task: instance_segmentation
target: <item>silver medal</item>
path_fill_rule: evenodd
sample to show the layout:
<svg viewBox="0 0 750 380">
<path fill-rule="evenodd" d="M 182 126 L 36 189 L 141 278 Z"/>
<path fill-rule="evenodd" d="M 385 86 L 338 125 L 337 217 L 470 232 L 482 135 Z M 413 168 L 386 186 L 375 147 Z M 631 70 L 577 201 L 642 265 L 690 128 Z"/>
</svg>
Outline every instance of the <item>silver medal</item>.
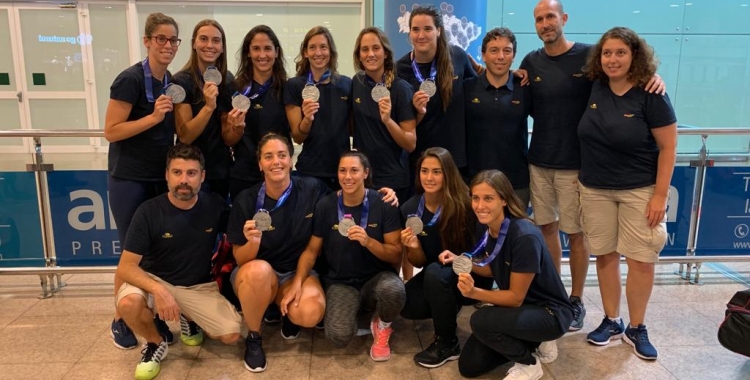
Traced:
<svg viewBox="0 0 750 380">
<path fill-rule="evenodd" d="M 338 230 L 341 235 L 345 237 L 349 236 L 348 235 L 348 232 L 350 228 L 356 225 L 355 221 L 350 217 L 344 217 L 338 224 Z"/>
<path fill-rule="evenodd" d="M 308 99 L 313 101 L 316 102 L 318 101 L 320 96 L 320 92 L 318 88 L 314 85 L 307 85 L 303 88 L 301 96 L 302 95 L 302 100 L 306 100 Z"/>
<path fill-rule="evenodd" d="M 238 94 L 232 97 L 232 107 L 241 111 L 246 112 L 248 111 L 251 106 L 251 100 L 246 96 L 242 94 Z"/>
<path fill-rule="evenodd" d="M 220 71 L 215 67 L 211 66 L 206 69 L 206 70 L 203 75 L 204 82 L 212 82 L 217 85 L 221 84 L 222 80 L 222 75 Z"/>
<path fill-rule="evenodd" d="M 434 96 L 435 95 L 437 91 L 437 87 L 434 81 L 430 80 L 426 80 L 421 83 L 420 87 L 420 91 L 422 91 L 426 93 L 430 98 Z"/>
<path fill-rule="evenodd" d="M 255 224 L 256 229 L 262 232 L 269 230 L 272 224 L 272 219 L 268 211 L 264 210 L 259 210 L 253 217 Z"/>
<path fill-rule="evenodd" d="M 471 258 L 465 254 L 456 257 L 452 263 L 452 269 L 457 275 L 463 273 L 470 273 L 472 269 L 473 264 Z"/>
<path fill-rule="evenodd" d="M 411 228 L 412 231 L 415 236 L 421 234 L 424 226 L 422 221 L 417 215 L 413 215 L 408 217 L 405 223 L 406 228 Z"/>
<path fill-rule="evenodd" d="M 171 83 L 165 90 L 165 94 L 171 98 L 174 104 L 178 103 L 182 103 L 185 99 L 186 95 L 184 88 L 177 84 Z"/>
<path fill-rule="evenodd" d="M 390 96 L 390 93 L 387 87 L 383 84 L 377 84 L 376 86 L 372 88 L 371 93 L 372 98 L 375 102 L 379 102 L 380 99 L 385 98 Z"/>
</svg>

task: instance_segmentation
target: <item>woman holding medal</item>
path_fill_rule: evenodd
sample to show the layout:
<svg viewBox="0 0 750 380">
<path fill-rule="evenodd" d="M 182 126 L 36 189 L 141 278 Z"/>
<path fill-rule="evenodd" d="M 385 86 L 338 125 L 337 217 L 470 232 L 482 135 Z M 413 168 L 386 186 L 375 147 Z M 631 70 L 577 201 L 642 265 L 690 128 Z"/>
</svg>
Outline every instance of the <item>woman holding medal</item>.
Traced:
<svg viewBox="0 0 750 380">
<path fill-rule="evenodd" d="M 461 375 L 467 377 L 479 376 L 509 361 L 516 363 L 508 372 L 506 379 L 540 379 L 543 374 L 541 362 L 548 362 L 546 357 L 534 351 L 542 342 L 553 341 L 566 333 L 573 318 L 573 307 L 552 260 L 540 230 L 527 217 L 524 206 L 515 194 L 508 178 L 496 169 L 477 173 L 471 184 L 471 203 L 478 220 L 484 230 L 476 247 L 469 252 L 458 256 L 448 250 L 440 254 L 440 261 L 446 264 L 451 263 L 458 274 L 458 288 L 464 296 L 495 305 L 477 310 L 472 316 L 470 321 L 472 332 L 461 353 L 458 364 Z M 498 285 L 498 290 L 477 289 L 470 272 L 493 278 Z"/>
<path fill-rule="evenodd" d="M 337 70 L 337 60 L 338 54 L 330 30 L 321 26 L 316 26 L 306 34 L 300 46 L 300 52 L 296 59 L 297 76 L 288 80 L 284 93 L 284 101 L 293 139 L 297 144 L 304 144 L 295 167 L 299 174 L 319 178 L 332 189 L 338 189 L 339 185 L 336 177 L 337 165 L 340 155 L 350 148 L 349 129 L 351 102 L 349 98 L 352 82 L 350 78 L 339 74 Z"/>
<path fill-rule="evenodd" d="M 375 191 L 365 187 L 372 172 L 367 157 L 360 152 L 352 151 L 342 154 L 337 175 L 342 189 L 325 197 L 315 206 L 313 234 L 299 261 L 291 289 L 281 301 L 282 312 L 304 299 L 303 284 L 307 281 L 317 257 L 322 252 L 321 258 L 328 264 L 329 270 L 324 277 L 326 303 L 325 320 L 325 335 L 339 348 L 349 344 L 357 331 L 357 314 L 362 309 L 376 311 L 370 326 L 374 341 L 369 353 L 374 361 L 384 361 L 390 358 L 389 340 L 393 330 L 391 324 L 403 308 L 406 296 L 404 286 L 395 268 L 401 263 L 400 220 L 397 208 L 385 203 Z"/>
<path fill-rule="evenodd" d="M 190 59 L 182 69 L 174 75 L 174 82 L 180 84 L 186 91 L 185 103 L 175 104 L 175 123 L 177 135 L 181 142 L 198 146 L 205 158 L 206 177 L 201 190 L 212 191 L 226 199 L 229 193 L 229 171 L 231 160 L 229 148 L 222 139 L 222 127 L 221 114 L 231 110 L 229 84 L 233 82 L 233 75 L 227 71 L 225 32 L 216 20 L 206 19 L 197 23 L 192 34 Z"/>
<path fill-rule="evenodd" d="M 174 121 L 172 117 L 173 101 L 179 101 L 164 92 L 169 86 L 171 75 L 167 69 L 175 55 L 181 41 L 178 37 L 178 26 L 174 19 L 161 13 L 152 13 L 146 19 L 143 43 L 147 51 L 147 57 L 119 74 L 110 87 L 110 96 L 105 119 L 104 136 L 110 143 L 108 158 L 108 189 L 111 199 L 118 200 L 110 205 L 113 217 L 116 223 L 120 242 L 124 242 L 132 218 L 140 203 L 167 191 L 165 178 L 167 150 L 173 145 Z M 116 347 L 124 349 L 133 349 L 139 344 L 134 334 L 116 312 L 111 328 L 111 333 Z M 170 344 L 173 337 L 164 321 L 154 318 L 160 331 Z M 115 275 L 115 293 L 123 282 Z M 179 91 L 170 94 L 180 96 Z"/>
<path fill-rule="evenodd" d="M 362 30 L 356 40 L 354 54 L 355 69 L 359 71 L 352 81 L 352 110 L 354 122 L 353 135 L 353 146 L 370 158 L 373 169 L 372 181 L 375 187 L 387 186 L 395 189 L 399 199 L 407 199 L 409 188 L 408 152 L 413 151 L 416 145 L 415 118 L 411 103 L 412 91 L 410 84 L 396 76 L 392 49 L 386 34 L 376 27 L 369 27 Z"/>
<path fill-rule="evenodd" d="M 245 35 L 240 53 L 240 60 L 236 78 L 234 96 L 232 100 L 233 109 L 228 118 L 244 113 L 243 125 L 238 128 L 226 128 L 224 136 L 225 142 L 234 149 L 235 163 L 231 170 L 231 185 L 230 190 L 233 200 L 243 190 L 251 187 L 264 180 L 263 174 L 258 168 L 257 146 L 262 137 L 269 133 L 275 133 L 290 140 L 289 126 L 283 102 L 283 91 L 287 78 L 283 51 L 277 36 L 271 28 L 265 25 L 257 25 Z M 251 128 L 243 128 L 244 125 L 251 125 Z"/>
</svg>

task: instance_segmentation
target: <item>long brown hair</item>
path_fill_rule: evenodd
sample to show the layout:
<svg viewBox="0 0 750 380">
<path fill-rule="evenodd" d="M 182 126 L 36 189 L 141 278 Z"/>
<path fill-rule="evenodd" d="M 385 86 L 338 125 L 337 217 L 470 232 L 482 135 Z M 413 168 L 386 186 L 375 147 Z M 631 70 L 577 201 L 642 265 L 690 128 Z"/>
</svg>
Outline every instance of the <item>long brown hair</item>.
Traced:
<svg viewBox="0 0 750 380">
<path fill-rule="evenodd" d="M 222 40 L 222 53 L 216 60 L 214 65 L 219 71 L 223 78 L 222 83 L 217 84 L 220 93 L 224 90 L 227 73 L 226 44 L 226 40 L 225 33 L 221 25 L 216 21 L 212 19 L 205 19 L 198 22 L 194 28 L 191 40 L 191 52 L 189 60 L 180 70 L 180 72 L 186 72 L 191 78 L 194 85 L 193 93 L 202 94 L 202 86 L 200 85 L 203 81 L 202 75 L 199 71 L 198 59 L 196 50 L 193 48 L 199 29 L 204 26 L 213 26 L 220 32 Z M 195 98 L 197 104 L 205 102 L 201 95 Z"/>
<path fill-rule="evenodd" d="M 604 43 L 610 39 L 618 39 L 624 42 L 628 46 L 631 51 L 632 58 L 631 65 L 628 72 L 628 80 L 635 85 L 640 86 L 645 86 L 649 80 L 653 77 L 656 72 L 658 65 L 658 61 L 655 56 L 653 49 L 649 44 L 634 31 L 625 27 L 615 27 L 605 32 L 599 41 L 591 50 L 584 68 L 584 73 L 592 80 L 599 80 L 605 83 L 609 83 L 609 78 L 604 72 L 601 63 L 601 57 Z"/>
<path fill-rule="evenodd" d="M 326 37 L 330 54 L 328 68 L 331 74 L 331 81 L 333 82 L 335 78 L 339 76 L 337 69 L 338 68 L 338 64 L 337 60 L 338 56 L 337 50 L 331 32 L 325 26 L 316 26 L 308 31 L 300 45 L 300 50 L 299 55 L 295 58 L 296 66 L 296 74 L 299 76 L 306 76 L 310 70 L 310 65 L 309 60 L 304 56 L 310 39 L 317 35 L 323 35 Z"/>
<path fill-rule="evenodd" d="M 471 189 L 483 182 L 493 188 L 501 199 L 506 201 L 507 206 L 503 209 L 506 216 L 511 216 L 518 219 L 529 219 L 526 209 L 521 200 L 517 197 L 509 180 L 505 174 L 498 170 L 486 170 L 477 174 L 473 179 L 470 186 Z"/>
<path fill-rule="evenodd" d="M 412 19 L 416 16 L 421 15 L 430 16 L 436 29 L 440 32 L 437 42 L 436 60 L 437 76 L 438 86 L 442 101 L 443 111 L 447 110 L 452 98 L 454 73 L 450 53 L 450 49 L 441 16 L 438 11 L 434 6 L 421 6 L 413 9 L 409 21 L 409 26 L 411 30 Z"/>
<path fill-rule="evenodd" d="M 273 88 L 274 96 L 277 100 L 281 101 L 283 88 L 287 80 L 287 76 L 283 51 L 279 40 L 277 36 L 271 28 L 265 25 L 257 25 L 250 30 L 244 38 L 240 50 L 238 51 L 239 57 L 239 63 L 236 78 L 236 83 L 238 91 L 242 91 L 242 89 L 252 84 L 253 80 L 253 68 L 252 61 L 249 56 L 252 39 L 259 34 L 266 34 L 273 44 L 277 54 L 272 69 L 272 81 L 271 88 Z"/>
<path fill-rule="evenodd" d="M 455 252 L 464 252 L 469 250 L 474 243 L 473 239 L 475 216 L 471 209 L 471 200 L 469 196 L 469 189 L 463 180 L 450 152 L 440 147 L 433 147 L 424 151 L 416 163 L 417 174 L 415 184 L 415 194 L 425 194 L 419 174 L 423 161 L 427 158 L 435 158 L 440 164 L 443 173 L 442 196 L 442 210 L 438 225 L 443 249 L 451 250 Z"/>
<path fill-rule="evenodd" d="M 360 71 L 364 70 L 364 66 L 360 60 L 361 41 L 364 35 L 370 33 L 375 34 L 379 41 L 385 53 L 384 62 L 384 74 L 386 87 L 390 88 L 395 78 L 395 63 L 393 50 L 386 34 L 380 29 L 376 27 L 367 27 L 360 32 L 356 40 L 353 55 L 354 69 Z"/>
</svg>

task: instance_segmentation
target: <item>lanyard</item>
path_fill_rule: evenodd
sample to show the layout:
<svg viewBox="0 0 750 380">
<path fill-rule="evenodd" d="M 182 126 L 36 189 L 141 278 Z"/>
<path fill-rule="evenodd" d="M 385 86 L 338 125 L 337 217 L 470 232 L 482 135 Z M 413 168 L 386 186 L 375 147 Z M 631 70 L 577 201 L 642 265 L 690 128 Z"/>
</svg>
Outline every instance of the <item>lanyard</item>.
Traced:
<svg viewBox="0 0 750 380">
<path fill-rule="evenodd" d="M 479 252 L 484 250 L 487 245 L 489 237 L 489 228 L 485 233 L 483 237 L 471 252 L 467 252 L 467 255 L 472 258 L 472 261 L 476 266 L 483 267 L 495 259 L 495 258 L 499 253 L 504 243 L 510 223 L 510 220 L 507 216 L 503 221 L 500 230 L 497 242 L 491 254 L 486 258 L 479 262 L 475 261 Z"/>
<path fill-rule="evenodd" d="M 440 217 L 442 209 L 442 205 L 438 207 L 438 208 L 430 221 L 426 226 L 432 226 L 436 224 Z M 425 197 L 426 196 L 422 195 L 417 209 L 417 214 L 416 214 L 421 221 L 422 216 L 424 212 Z"/>
<path fill-rule="evenodd" d="M 272 80 L 272 78 L 269 78 L 268 80 L 257 89 L 258 90 L 251 95 L 249 95 L 249 94 L 253 86 L 252 83 L 248 85 L 246 89 L 242 94 L 252 100 L 254 100 L 263 94 L 270 88 Z M 239 94 L 239 92 L 236 92 L 235 95 Z"/>
<path fill-rule="evenodd" d="M 264 181 L 257 195 L 256 206 L 256 212 L 262 209 L 264 204 L 266 193 L 266 185 Z M 290 183 L 287 188 L 282 194 L 278 200 L 275 206 L 271 211 L 273 211 L 281 207 L 285 203 L 289 196 L 291 192 L 293 182 L 290 179 Z"/>
<path fill-rule="evenodd" d="M 422 76 L 421 72 L 416 62 L 416 58 L 413 58 L 411 63 L 413 71 L 415 75 L 415 76 L 420 83 L 423 83 L 425 80 Z M 433 59 L 430 70 L 430 76 L 428 79 L 434 82 L 437 74 L 436 63 L 436 59 Z"/>
<path fill-rule="evenodd" d="M 365 72 L 364 75 L 364 76 L 367 83 L 372 86 L 381 85 L 385 86 L 385 72 L 382 77 L 382 81 L 377 83 L 370 78 Z"/>
<path fill-rule="evenodd" d="M 331 74 L 330 69 L 327 69 L 321 77 L 319 81 L 314 81 L 311 69 L 308 73 L 307 84 L 308 85 L 316 85 L 321 82 L 323 82 L 330 78 Z"/>
<path fill-rule="evenodd" d="M 153 94 L 152 81 L 153 76 L 149 65 L 149 61 L 148 56 L 142 63 L 144 74 L 146 94 L 147 99 L 149 103 L 154 103 L 155 99 Z M 166 89 L 169 84 L 167 76 L 165 71 L 165 75 L 163 81 L 163 89 Z"/>
<path fill-rule="evenodd" d="M 365 188 L 365 192 L 364 199 L 362 205 L 362 212 L 359 225 L 363 228 L 366 229 L 369 213 L 369 205 L 368 194 L 369 190 Z M 343 194 L 338 194 L 338 219 L 341 220 L 343 219 L 345 215 L 343 201 Z"/>
</svg>

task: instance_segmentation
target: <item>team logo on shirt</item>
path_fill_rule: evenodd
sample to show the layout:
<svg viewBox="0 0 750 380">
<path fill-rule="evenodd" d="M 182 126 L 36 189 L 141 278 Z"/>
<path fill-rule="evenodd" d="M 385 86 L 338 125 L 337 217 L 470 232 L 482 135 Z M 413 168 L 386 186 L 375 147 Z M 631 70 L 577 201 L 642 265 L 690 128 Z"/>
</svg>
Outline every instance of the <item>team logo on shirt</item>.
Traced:
<svg viewBox="0 0 750 380">
<path fill-rule="evenodd" d="M 583 74 L 581 73 L 576 73 L 572 75 L 574 76 L 573 77 L 579 78 L 583 77 Z"/>
<path fill-rule="evenodd" d="M 310 213 L 306 215 L 305 218 L 308 219 L 312 218 L 313 217 L 313 213 Z"/>
<path fill-rule="evenodd" d="M 511 103 L 515 105 L 517 105 L 521 104 L 521 101 L 517 100 L 512 100 Z"/>
<path fill-rule="evenodd" d="M 419 236 L 428 236 L 428 235 L 424 230 L 419 234 L 417 235 Z"/>
<path fill-rule="evenodd" d="M 373 223 L 366 225 L 370 228 L 377 228 L 378 226 L 378 224 L 376 223 Z"/>
<path fill-rule="evenodd" d="M 590 106 L 591 109 L 597 109 L 597 107 L 596 103 L 592 103 Z"/>
<path fill-rule="evenodd" d="M 358 104 L 362 103 L 361 102 L 361 99 L 359 98 L 357 98 L 353 101 Z"/>
<path fill-rule="evenodd" d="M 263 109 L 263 106 L 261 104 L 257 103 L 256 103 L 253 108 L 257 110 L 259 110 Z"/>
<path fill-rule="evenodd" d="M 540 82 L 543 80 L 538 76 L 534 78 L 534 82 Z"/>
<path fill-rule="evenodd" d="M 346 101 L 348 100 L 348 96 L 342 96 L 341 99 L 342 100 Z"/>
<path fill-rule="evenodd" d="M 168 232 L 162 235 L 163 240 L 164 239 L 170 239 L 174 237 L 171 233 Z"/>
<path fill-rule="evenodd" d="M 210 233 L 213 232 L 213 228 L 209 228 L 205 230 L 206 233 Z"/>
<path fill-rule="evenodd" d="M 471 102 L 475 104 L 477 104 L 481 103 L 479 99 L 478 98 L 474 98 Z"/>
<path fill-rule="evenodd" d="M 453 77 L 453 80 L 458 80 L 459 78 L 457 75 Z"/>
<path fill-rule="evenodd" d="M 627 118 L 631 118 L 634 117 L 634 114 L 624 114 L 623 116 Z"/>
</svg>

